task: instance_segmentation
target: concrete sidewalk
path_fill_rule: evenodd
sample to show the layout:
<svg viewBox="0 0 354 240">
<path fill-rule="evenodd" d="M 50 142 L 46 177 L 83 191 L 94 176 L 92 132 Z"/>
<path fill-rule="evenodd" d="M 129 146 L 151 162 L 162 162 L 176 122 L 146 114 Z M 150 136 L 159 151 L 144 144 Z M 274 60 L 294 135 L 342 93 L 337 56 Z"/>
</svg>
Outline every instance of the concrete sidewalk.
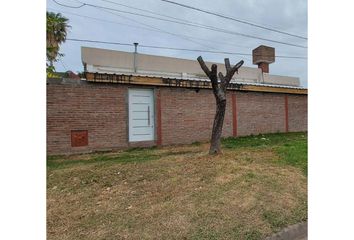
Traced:
<svg viewBox="0 0 354 240">
<path fill-rule="evenodd" d="M 271 236 L 266 238 L 266 240 L 307 240 L 307 222 L 303 222 L 305 223 L 301 223 L 297 224 L 287 227 L 281 231 Z"/>
</svg>

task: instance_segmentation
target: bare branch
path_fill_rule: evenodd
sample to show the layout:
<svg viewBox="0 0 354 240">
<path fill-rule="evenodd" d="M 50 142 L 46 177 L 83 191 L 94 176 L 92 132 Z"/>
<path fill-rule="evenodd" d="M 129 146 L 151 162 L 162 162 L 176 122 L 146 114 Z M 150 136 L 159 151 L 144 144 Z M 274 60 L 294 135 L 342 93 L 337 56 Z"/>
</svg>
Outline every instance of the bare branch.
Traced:
<svg viewBox="0 0 354 240">
<path fill-rule="evenodd" d="M 229 58 L 225 58 L 224 60 L 226 69 L 226 72 L 229 72 L 231 68 L 231 67 L 230 63 Z"/>
<path fill-rule="evenodd" d="M 217 75 L 217 66 L 216 64 L 212 64 L 211 69 L 210 71 L 208 67 L 207 67 L 202 57 L 200 55 L 197 59 L 202 69 L 211 81 L 212 86 L 214 95 L 217 96 L 218 96 L 218 88 L 219 90 Z"/>
<path fill-rule="evenodd" d="M 228 85 L 229 83 L 230 82 L 232 78 L 236 71 L 237 73 L 238 71 L 238 69 L 243 65 L 244 61 L 242 60 L 238 63 L 228 71 L 225 78 Z"/>
<path fill-rule="evenodd" d="M 235 69 L 235 71 L 239 71 L 237 70 L 243 65 L 244 61 L 242 60 L 234 66 L 233 69 Z"/>
<path fill-rule="evenodd" d="M 238 72 L 238 69 L 243 65 L 244 61 L 242 60 L 236 64 L 230 71 L 231 78 L 230 78 L 231 80 L 232 76 L 236 73 L 234 72 Z"/>
<path fill-rule="evenodd" d="M 202 69 L 209 78 L 210 78 L 211 74 L 211 72 L 207 66 L 206 65 L 202 57 L 200 55 L 197 59 Z"/>
</svg>

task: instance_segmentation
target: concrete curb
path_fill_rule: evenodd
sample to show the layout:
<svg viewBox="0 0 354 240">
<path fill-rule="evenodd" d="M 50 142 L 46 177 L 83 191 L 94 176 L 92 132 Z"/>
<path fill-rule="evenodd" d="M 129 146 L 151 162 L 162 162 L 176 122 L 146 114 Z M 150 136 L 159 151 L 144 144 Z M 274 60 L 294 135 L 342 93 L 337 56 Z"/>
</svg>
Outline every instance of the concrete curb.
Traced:
<svg viewBox="0 0 354 240">
<path fill-rule="evenodd" d="M 303 240 L 307 239 L 307 222 L 302 222 L 304 223 L 300 223 L 287 227 L 281 231 L 271 236 L 266 238 L 265 240 Z"/>
</svg>

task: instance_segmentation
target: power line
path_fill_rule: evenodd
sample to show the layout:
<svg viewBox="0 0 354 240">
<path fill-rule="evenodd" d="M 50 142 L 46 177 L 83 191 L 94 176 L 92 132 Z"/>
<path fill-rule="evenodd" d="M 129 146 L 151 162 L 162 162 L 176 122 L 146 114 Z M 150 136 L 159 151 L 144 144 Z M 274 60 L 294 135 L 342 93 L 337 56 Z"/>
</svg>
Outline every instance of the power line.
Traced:
<svg viewBox="0 0 354 240">
<path fill-rule="evenodd" d="M 158 13 L 144 9 L 139 8 L 123 4 L 114 2 L 113 1 L 105 0 L 99 0 L 105 2 L 106 2 L 120 6 L 121 6 L 132 9 L 141 11 L 153 14 L 159 16 L 165 17 L 173 19 L 180 21 L 189 22 L 189 23 L 193 23 L 193 22 L 178 18 L 163 14 L 159 13 Z"/>
<path fill-rule="evenodd" d="M 126 43 L 113 42 L 99 41 L 95 40 L 79 39 L 67 38 L 66 41 L 70 41 L 85 42 L 98 43 L 111 44 L 116 45 L 129 46 L 133 46 L 132 44 Z"/>
<path fill-rule="evenodd" d="M 124 17 L 118 14 L 110 12 L 111 11 L 104 9 L 106 8 L 103 8 L 99 10 L 105 11 L 111 14 L 115 15 L 119 17 L 128 19 L 129 20 L 137 23 L 148 27 L 154 29 L 154 30 L 143 28 L 143 29 L 152 31 L 156 30 L 155 31 L 163 33 L 168 34 L 179 37 L 185 40 L 195 43 L 199 45 L 204 46 L 215 49 L 214 47 L 206 45 L 196 41 L 190 39 L 194 37 L 191 37 L 179 34 L 169 32 L 153 26 L 134 20 L 125 16 Z M 87 6 L 91 6 L 91 4 L 82 3 L 82 5 L 78 7 L 74 7 L 77 8 L 79 8 L 84 6 L 87 5 Z M 59 5 L 63 6 L 67 6 L 65 5 L 63 5 L 59 4 Z M 81 15 L 75 14 L 73 15 L 77 15 L 79 16 Z M 90 17 L 86 16 L 86 17 L 91 18 L 93 17 Z M 53 0 L 56 4 L 57 2 Z M 82 2 L 78 1 L 76 1 L 80 3 Z M 68 6 L 66 7 L 70 7 L 72 6 Z M 94 17 L 93 19 L 95 19 Z M 96 19 L 97 21 L 97 18 Z"/>
<path fill-rule="evenodd" d="M 150 13 L 154 15 L 160 16 L 172 19 L 183 22 L 197 25 L 207 27 L 211 27 L 206 25 L 201 24 L 191 21 L 189 21 L 185 19 L 178 18 L 163 14 L 159 13 L 158 13 L 144 9 L 139 8 L 123 4 L 114 2 L 113 1 L 105 0 L 99 0 L 105 2 L 106 2 L 120 6 L 121 6 L 132 9 L 137 10 L 144 12 Z"/>
<path fill-rule="evenodd" d="M 52 1 L 61 6 L 62 6 L 70 8 L 77 8 L 75 9 L 80 8 L 86 5 L 85 3 L 81 3 L 83 4 L 79 6 L 71 6 L 63 4 L 60 3 L 55 0 Z"/>
<path fill-rule="evenodd" d="M 167 19 L 151 16 L 143 14 L 124 11 L 112 8 L 85 3 L 79 2 L 85 5 L 83 5 L 79 7 L 85 6 L 89 6 L 100 9 L 104 9 L 119 12 L 133 15 L 138 16 L 155 19 L 163 21 L 171 22 L 179 24 L 202 28 L 223 33 L 235 35 L 262 40 L 276 43 L 295 47 L 303 48 L 307 49 L 307 47 L 305 46 L 289 43 L 260 37 L 241 33 L 224 29 L 214 27 L 205 25 L 198 24 L 194 24 Z"/>
<path fill-rule="evenodd" d="M 134 20 L 125 16 L 125 18 L 143 25 L 147 26 L 156 30 L 159 32 L 160 32 L 176 36 L 186 40 L 190 41 L 199 45 L 204 46 L 215 49 L 217 48 L 210 46 L 191 40 L 192 39 L 204 40 L 206 39 L 202 39 L 184 35 L 182 34 L 178 34 L 165 31 L 159 28 L 153 27 L 153 26 L 142 23 L 136 20 Z M 116 5 L 121 6 L 132 9 L 150 13 L 156 15 L 165 17 L 177 20 L 186 22 L 193 23 L 182 19 L 172 17 L 167 15 L 156 13 L 155 12 L 143 9 L 130 6 L 123 4 L 118 3 L 107 0 L 102 0 L 100 1 L 111 3 Z M 119 17 L 123 17 L 124 16 L 118 15 Z M 109 12 L 112 14 L 115 14 L 111 12 Z"/>
<path fill-rule="evenodd" d="M 56 9 L 50 8 L 46 8 L 48 9 L 59 12 L 67 14 L 81 17 L 98 21 L 110 23 L 120 25 L 124 25 L 129 27 L 138 28 L 150 31 L 156 31 L 158 30 L 154 30 L 147 28 L 134 25 L 132 25 L 120 22 L 112 21 L 100 18 L 90 17 L 92 16 L 82 15 L 78 14 L 64 11 Z"/>
<path fill-rule="evenodd" d="M 202 28 L 219 32 L 236 35 L 251 38 L 277 43 L 291 46 L 303 48 L 307 48 L 307 47 L 295 44 L 283 42 L 275 40 L 260 37 L 241 33 L 213 27 L 208 26 L 199 24 L 192 24 L 190 23 L 177 21 L 155 17 L 143 14 L 130 12 L 107 7 L 90 4 L 85 3 L 88 6 L 92 6 L 90 7 L 98 8 L 115 11 L 123 13 L 150 18 L 159 20 L 164 21 L 185 25 Z"/>
<path fill-rule="evenodd" d="M 63 11 L 56 9 L 50 8 L 46 8 L 48 9 L 59 12 L 67 14 L 81 17 L 98 21 L 110 23 L 120 25 L 124 25 L 129 27 L 143 29 L 149 31 L 158 32 L 173 35 L 194 39 L 220 44 L 249 49 L 251 47 L 242 46 L 235 44 L 227 42 L 213 41 L 213 40 L 189 36 L 190 35 L 177 34 L 168 32 L 161 30 L 163 31 L 158 30 L 158 28 L 153 27 L 150 25 L 144 24 L 140 22 L 127 17 L 116 14 L 109 11 L 106 11 L 117 16 L 136 22 L 136 23 L 148 26 L 150 28 L 133 25 L 128 24 L 120 22 L 112 21 L 100 18 L 97 18 L 85 15 L 82 15 L 74 13 Z"/>
<path fill-rule="evenodd" d="M 118 3 L 112 1 L 106 0 L 99 0 L 101 1 L 128 8 L 145 12 L 150 13 L 155 15 L 164 17 L 180 21 L 188 23 L 195 24 L 200 26 L 209 27 L 209 26 L 186 20 L 187 19 L 182 19 L 159 13 L 158 13 L 144 9 L 139 8 L 124 4 Z M 212 41 L 201 38 L 200 38 L 188 36 L 187 37 L 196 39 L 201 40 L 208 41 L 216 43 L 229 45 L 239 47 L 246 48 L 250 48 L 248 47 L 242 46 L 228 43 L 222 42 Z M 187 35 L 183 35 L 181 36 L 185 36 Z"/>
<path fill-rule="evenodd" d="M 193 40 L 192 41 L 190 37 L 184 35 L 173 33 L 166 31 L 165 31 L 161 29 L 144 23 L 142 23 L 136 20 L 129 18 L 125 16 L 124 17 L 118 14 L 110 12 L 110 11 L 103 9 L 100 10 L 105 11 L 111 14 L 118 16 L 122 18 L 125 18 L 129 20 L 137 23 L 148 27 L 154 29 L 155 31 L 171 35 L 178 37 L 183 39 L 194 43 L 205 47 L 214 48 L 215 50 L 215 48 L 201 43 Z"/>
<path fill-rule="evenodd" d="M 241 23 L 249 25 L 255 27 L 271 31 L 286 35 L 295 37 L 307 40 L 308 38 L 290 33 L 278 30 L 273 28 L 267 27 L 253 23 L 243 20 L 238 19 L 220 14 L 218 13 L 212 12 L 198 8 L 175 2 L 167 0 L 161 0 L 161 1 L 177 5 L 183 7 L 191 9 L 205 13 L 216 16 L 226 19 L 235 21 Z"/>
<path fill-rule="evenodd" d="M 193 49 L 183 48 L 167 47 L 163 46 L 145 45 L 140 45 L 139 43 L 139 47 L 146 48 L 160 49 L 175 50 L 183 51 L 198 52 L 212 53 L 221 54 L 237 55 L 246 56 L 252 56 L 252 54 L 234 52 L 222 51 L 213 51 L 209 50 Z M 78 39 L 70 38 L 65 39 L 68 41 L 86 42 L 95 43 L 99 43 L 115 45 L 132 46 L 134 44 L 116 42 L 100 41 L 96 40 Z M 306 57 L 300 56 L 288 56 L 278 55 L 274 57 L 280 58 L 299 59 L 307 59 Z"/>
<path fill-rule="evenodd" d="M 143 28 L 150 31 L 154 31 L 171 35 L 182 38 L 182 39 L 187 40 L 202 46 L 211 48 L 216 49 L 215 47 L 209 46 L 192 40 L 190 39 L 195 39 L 199 40 L 206 41 L 214 43 L 223 44 L 239 47 L 246 48 L 250 48 L 248 47 L 222 42 L 214 41 L 209 39 L 205 39 L 187 35 L 181 34 L 172 33 L 161 29 L 136 20 L 131 18 L 114 13 L 104 9 L 100 9 L 103 11 L 109 12 L 109 13 L 117 16 L 123 18 L 125 18 L 136 23 L 137 23 L 148 27 L 152 29 Z M 166 16 L 166 15 L 157 14 L 157 15 Z M 125 6 L 129 7 L 126 5 L 121 4 L 121 5 Z M 100 1 L 104 1 L 106 0 L 102 0 Z M 147 11 L 150 12 L 152 11 Z"/>
</svg>

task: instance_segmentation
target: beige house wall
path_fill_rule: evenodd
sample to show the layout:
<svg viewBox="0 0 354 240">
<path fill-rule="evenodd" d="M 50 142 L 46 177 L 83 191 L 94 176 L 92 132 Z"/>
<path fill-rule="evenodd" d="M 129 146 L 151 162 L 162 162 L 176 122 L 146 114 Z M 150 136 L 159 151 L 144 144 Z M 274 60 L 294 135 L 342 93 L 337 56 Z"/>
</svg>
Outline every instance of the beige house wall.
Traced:
<svg viewBox="0 0 354 240">
<path fill-rule="evenodd" d="M 136 56 L 137 73 L 140 74 L 166 76 L 184 79 L 195 78 L 206 79 L 205 74 L 200 67 L 196 60 L 192 60 L 142 54 L 138 53 Z M 129 52 L 115 51 L 104 49 L 82 47 L 82 61 L 86 66 L 88 72 L 111 73 L 134 73 L 134 53 Z M 273 75 L 262 73 L 260 68 L 241 67 L 238 73 L 233 80 L 238 82 L 259 83 L 276 84 L 281 85 L 298 86 L 300 85 L 299 78 Z M 224 63 L 205 62 L 209 67 L 213 64 L 217 64 L 218 70 L 225 74 L 225 68 Z"/>
</svg>

